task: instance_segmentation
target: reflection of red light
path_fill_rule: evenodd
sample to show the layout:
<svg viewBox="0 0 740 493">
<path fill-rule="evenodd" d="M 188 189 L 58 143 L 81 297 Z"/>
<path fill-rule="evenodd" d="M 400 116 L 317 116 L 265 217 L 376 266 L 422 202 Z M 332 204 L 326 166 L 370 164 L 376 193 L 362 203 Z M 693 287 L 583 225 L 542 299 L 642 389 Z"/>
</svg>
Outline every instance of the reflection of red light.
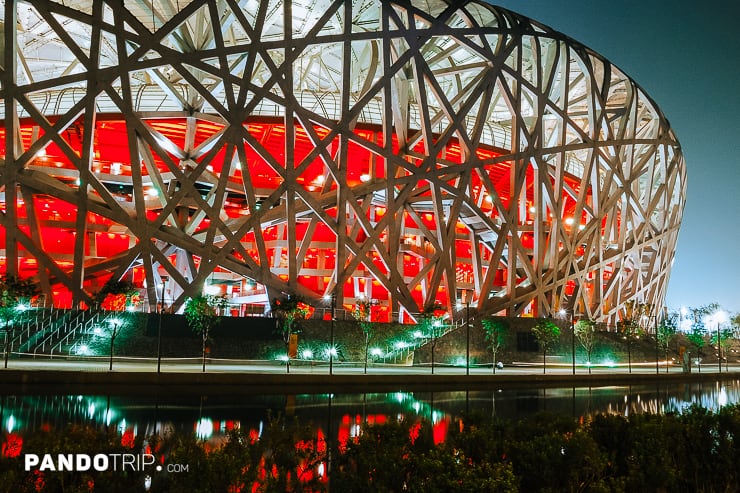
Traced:
<svg viewBox="0 0 740 493">
<path fill-rule="evenodd" d="M 449 428 L 449 419 L 446 418 L 439 421 L 433 425 L 433 440 L 435 445 L 441 444 L 445 442 L 447 433 Z"/>
<path fill-rule="evenodd" d="M 368 415 L 366 421 L 368 425 L 381 425 L 386 423 L 387 419 L 388 418 L 384 415 L 379 414 L 377 415 Z"/>
<path fill-rule="evenodd" d="M 15 458 L 19 456 L 22 450 L 23 442 L 22 437 L 14 433 L 7 434 L 6 442 L 2 444 L 2 456 L 6 458 Z"/>
<path fill-rule="evenodd" d="M 307 482 L 313 480 L 313 471 L 312 467 L 306 464 L 306 460 L 304 458 L 296 468 L 296 474 L 299 481 L 303 482 Z"/>
<path fill-rule="evenodd" d="M 44 477 L 44 472 L 38 470 L 34 470 L 34 473 L 33 473 L 35 477 L 34 482 L 34 486 L 37 492 L 39 492 L 43 491 L 46 485 Z"/>
<path fill-rule="evenodd" d="M 349 415 L 344 415 L 341 420 L 338 431 L 338 447 L 341 453 L 345 451 L 350 434 L 350 419 Z"/>
<path fill-rule="evenodd" d="M 317 433 L 317 440 L 316 451 L 321 454 L 327 453 L 326 452 L 327 446 L 325 436 L 322 430 L 320 428 Z"/>
<path fill-rule="evenodd" d="M 135 438 L 134 434 L 133 429 L 129 428 L 124 431 L 122 436 L 121 441 L 122 446 L 129 448 L 133 448 L 135 444 Z"/>
<path fill-rule="evenodd" d="M 421 425 L 418 421 L 410 427 L 409 432 L 409 436 L 412 444 L 415 443 L 416 439 L 418 439 L 420 431 Z"/>
</svg>

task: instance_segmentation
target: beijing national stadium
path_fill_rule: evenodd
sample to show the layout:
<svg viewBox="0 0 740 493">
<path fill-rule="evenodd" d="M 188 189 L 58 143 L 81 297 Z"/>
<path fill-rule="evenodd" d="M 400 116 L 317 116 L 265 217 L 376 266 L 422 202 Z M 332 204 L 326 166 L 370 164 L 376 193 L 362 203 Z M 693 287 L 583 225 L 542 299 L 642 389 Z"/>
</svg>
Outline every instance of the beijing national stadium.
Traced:
<svg viewBox="0 0 740 493">
<path fill-rule="evenodd" d="M 330 296 L 341 309 L 371 299 L 377 321 L 411 322 L 431 306 L 457 318 L 461 303 L 479 315 L 547 316 L 564 307 L 609 324 L 618 321 L 628 303 L 663 306 L 686 196 L 686 172 L 681 147 L 665 116 L 638 84 L 603 57 L 565 35 L 512 12 L 480 1 L 408 0 L 5 0 L 2 7 L 0 273 L 35 282 L 46 300 L 60 307 L 89 305 L 107 282 L 131 282 L 151 311 L 164 301 L 174 312 L 203 290 L 225 296 L 238 315 L 268 309 L 273 299 L 290 294 L 318 307 Z"/>
</svg>

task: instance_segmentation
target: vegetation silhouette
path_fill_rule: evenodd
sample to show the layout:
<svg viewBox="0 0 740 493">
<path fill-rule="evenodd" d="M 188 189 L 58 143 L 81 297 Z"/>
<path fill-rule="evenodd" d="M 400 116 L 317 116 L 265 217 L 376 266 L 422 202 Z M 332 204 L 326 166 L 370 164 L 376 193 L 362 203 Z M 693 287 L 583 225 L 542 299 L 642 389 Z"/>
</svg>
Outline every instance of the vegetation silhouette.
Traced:
<svg viewBox="0 0 740 493">
<path fill-rule="evenodd" d="M 411 491 L 436 492 L 573 492 L 736 491 L 740 480 L 740 405 L 724 407 L 715 412 L 694 406 L 679 414 L 634 414 L 629 416 L 600 414 L 578 420 L 560 415 L 540 414 L 516 420 L 464 413 L 448 421 L 447 432 L 441 438 L 437 421 L 405 419 L 365 425 L 357 436 L 333 436 L 300 423 L 294 416 L 269 415 L 263 431 L 234 428 L 216 437 L 201 439 L 192 433 L 170 431 L 153 436 L 135 436 L 134 432 L 72 425 L 60 430 L 45 428 L 23 435 L 9 433 L 3 436 L 0 460 L 0 492 L 104 491 L 109 492 L 142 491 L 145 475 L 150 475 L 152 492 L 277 492 L 292 491 L 315 492 L 337 491 L 368 492 Z M 158 464 L 188 465 L 185 472 L 149 471 L 46 471 L 24 469 L 24 453 L 47 454 L 72 453 L 97 454 L 152 453 Z"/>
</svg>

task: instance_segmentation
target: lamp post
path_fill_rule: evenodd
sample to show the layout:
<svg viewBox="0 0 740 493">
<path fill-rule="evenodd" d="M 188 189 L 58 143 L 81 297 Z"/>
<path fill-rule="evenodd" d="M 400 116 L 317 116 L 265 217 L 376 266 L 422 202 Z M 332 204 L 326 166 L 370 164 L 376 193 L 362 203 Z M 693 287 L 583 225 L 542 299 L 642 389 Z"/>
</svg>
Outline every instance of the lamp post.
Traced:
<svg viewBox="0 0 740 493">
<path fill-rule="evenodd" d="M 4 368 L 8 368 L 9 355 L 12 349 L 8 347 L 12 340 L 11 328 L 12 326 L 12 318 L 10 317 L 5 320 L 4 333 L 4 347 L 3 345 L 4 353 L 3 355 L 4 359 Z"/>
<path fill-rule="evenodd" d="M 670 341 L 669 333 L 664 332 L 665 339 L 662 346 L 664 357 L 665 374 L 669 372 L 668 355 L 668 345 Z M 661 326 L 664 331 L 668 330 L 666 325 L 668 318 L 668 309 L 665 305 L 662 310 L 661 322 Z"/>
<path fill-rule="evenodd" d="M 716 318 L 717 332 L 717 340 L 718 362 L 718 370 L 720 374 L 722 371 L 722 364 L 721 366 L 722 358 L 721 338 L 720 327 L 720 322 L 719 317 Z"/>
<path fill-rule="evenodd" d="M 571 331 L 571 344 L 572 366 L 572 374 L 575 375 L 576 373 L 575 347 L 575 329 L 574 312 L 572 308 L 568 310 L 562 309 L 558 310 L 558 314 L 561 318 L 568 314 Z"/>
<path fill-rule="evenodd" d="M 631 325 L 636 322 L 631 321 L 629 326 L 627 330 L 627 335 L 628 357 L 628 371 L 631 375 L 632 372 L 631 361 L 631 350 L 632 334 L 635 328 Z"/>
<path fill-rule="evenodd" d="M 325 299 L 329 299 L 331 302 L 331 310 L 330 333 L 329 362 L 329 374 L 333 376 L 333 365 L 334 343 L 334 333 L 336 302 L 336 293 L 332 293 L 329 295 L 325 295 Z"/>
<path fill-rule="evenodd" d="M 330 341 L 330 374 L 333 374 L 333 357 L 335 349 L 334 334 L 336 313 L 335 315 L 336 307 L 336 294 L 332 292 L 332 307 L 331 318 Z"/>
<path fill-rule="evenodd" d="M 161 277 L 162 286 L 161 297 L 161 301 L 159 313 L 158 333 L 157 352 L 157 373 L 160 373 L 161 369 L 161 342 L 162 322 L 164 310 L 165 284 L 167 278 Z"/>
<path fill-rule="evenodd" d="M 720 309 L 710 315 L 706 322 L 708 326 L 712 322 L 716 323 L 717 352 L 718 360 L 718 370 L 721 374 L 722 368 L 722 344 L 721 346 L 722 338 L 721 333 L 720 326 L 722 322 L 726 321 L 726 313 Z"/>
<path fill-rule="evenodd" d="M 658 330 L 657 315 L 652 315 L 654 324 L 655 347 L 656 355 L 656 375 L 659 374 L 659 349 Z"/>
<path fill-rule="evenodd" d="M 470 306 L 469 301 L 465 301 L 466 313 L 466 375 L 470 375 L 470 314 L 469 310 Z"/>
<path fill-rule="evenodd" d="M 110 352 L 109 367 L 109 371 L 112 371 L 113 362 L 114 348 L 114 342 L 117 335 L 117 331 L 120 325 L 119 319 L 114 319 L 111 321 L 112 329 L 110 343 Z"/>
<path fill-rule="evenodd" d="M 466 375 L 470 375 L 470 310 L 469 312 L 470 306 L 469 300 L 464 302 L 466 313 L 466 319 L 465 317 L 466 325 Z M 459 311 L 463 307 L 463 302 L 458 300 L 456 306 Z M 494 362 L 494 368 L 495 366 L 495 360 Z"/>
<path fill-rule="evenodd" d="M 571 331 L 571 342 L 572 364 L 572 374 L 575 375 L 576 373 L 576 369 L 575 346 L 575 329 L 574 312 L 572 308 L 569 313 L 570 317 Z"/>
<path fill-rule="evenodd" d="M 9 338 L 10 322 L 8 319 L 4 328 L 4 344 L 3 348 L 4 352 L 3 354 L 4 364 L 4 368 L 8 368 L 9 350 L 8 351 Z"/>
</svg>

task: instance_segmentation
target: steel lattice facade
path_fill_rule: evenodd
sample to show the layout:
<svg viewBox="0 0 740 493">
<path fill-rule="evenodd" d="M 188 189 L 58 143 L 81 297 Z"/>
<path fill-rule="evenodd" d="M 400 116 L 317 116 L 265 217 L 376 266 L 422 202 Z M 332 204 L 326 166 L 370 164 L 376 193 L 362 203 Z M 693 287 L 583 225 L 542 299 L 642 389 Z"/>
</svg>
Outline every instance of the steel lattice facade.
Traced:
<svg viewBox="0 0 740 493">
<path fill-rule="evenodd" d="M 363 297 L 376 301 L 376 318 L 407 320 L 435 303 L 454 316 L 459 302 L 468 303 L 477 314 L 547 315 L 564 306 L 603 321 L 616 321 L 626 301 L 663 305 L 685 200 L 686 174 L 680 146 L 664 115 L 637 84 L 602 57 L 564 35 L 514 13 L 480 2 L 357 0 L 199 0 L 19 2 L 6 0 L 3 8 L 2 110 L 2 271 L 34 279 L 56 304 L 87 303 L 108 279 L 131 279 L 152 307 L 164 296 L 176 308 L 208 286 L 229 296 L 237 306 L 260 305 L 289 292 L 316 304 L 328 293 L 347 308 Z"/>
</svg>

